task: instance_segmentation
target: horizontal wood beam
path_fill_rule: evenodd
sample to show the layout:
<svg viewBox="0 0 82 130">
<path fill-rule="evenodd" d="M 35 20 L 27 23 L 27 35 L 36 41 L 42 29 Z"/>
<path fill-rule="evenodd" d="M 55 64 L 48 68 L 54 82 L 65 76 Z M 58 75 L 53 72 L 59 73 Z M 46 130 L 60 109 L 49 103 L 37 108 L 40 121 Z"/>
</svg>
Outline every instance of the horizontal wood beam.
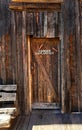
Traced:
<svg viewBox="0 0 82 130">
<path fill-rule="evenodd" d="M 59 44 L 61 40 L 60 41 L 60 37 L 51 38 L 45 37 L 40 37 L 42 38 L 36 37 L 32 37 L 31 40 L 31 42 L 37 43 L 37 44 L 41 42 L 42 40 L 44 43 L 44 39 L 46 43 L 46 41 L 49 42 L 50 41 L 52 45 L 53 42 L 56 46 L 57 45 Z"/>
<path fill-rule="evenodd" d="M 58 103 L 33 103 L 32 105 L 32 109 L 36 109 L 41 110 L 42 109 L 43 110 L 47 110 L 52 109 L 52 110 L 56 109 L 56 110 L 60 109 L 60 104 Z"/>
<path fill-rule="evenodd" d="M 37 3 L 62 3 L 64 1 L 62 0 L 12 0 L 12 2 L 25 2 L 30 3 L 28 2 Z"/>
<path fill-rule="evenodd" d="M 9 6 L 9 8 L 12 10 L 21 11 L 34 12 L 45 11 L 49 11 L 49 12 L 57 10 L 55 11 L 61 11 L 61 4 L 59 3 L 30 3 L 32 2 L 28 3 L 21 3 L 11 2 Z"/>
<path fill-rule="evenodd" d="M 9 91 L 13 90 L 12 91 L 18 90 L 17 89 L 17 85 L 13 85 L 15 84 L 11 85 L 0 85 L 0 90 Z"/>
</svg>

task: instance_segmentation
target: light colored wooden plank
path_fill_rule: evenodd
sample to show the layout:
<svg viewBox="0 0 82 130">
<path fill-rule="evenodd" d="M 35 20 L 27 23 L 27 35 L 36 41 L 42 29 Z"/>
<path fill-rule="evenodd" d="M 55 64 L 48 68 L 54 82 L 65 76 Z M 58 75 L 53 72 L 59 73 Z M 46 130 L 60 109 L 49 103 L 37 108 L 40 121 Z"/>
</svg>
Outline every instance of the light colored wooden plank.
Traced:
<svg viewBox="0 0 82 130">
<path fill-rule="evenodd" d="M 0 102 L 7 101 L 16 101 L 16 93 L 7 93 L 1 92 L 0 95 Z"/>
<path fill-rule="evenodd" d="M 30 36 L 28 36 L 27 47 L 28 45 L 28 81 L 29 95 L 29 109 L 31 110 L 32 96 L 32 81 L 31 68 L 31 47 L 30 40 Z"/>
<path fill-rule="evenodd" d="M 17 90 L 17 85 L 0 85 L 0 90 L 10 91 L 9 90 L 11 91 L 12 90 Z"/>
<path fill-rule="evenodd" d="M 0 108 L 0 114 L 5 114 L 14 115 L 12 114 L 16 112 L 16 108 L 14 107 L 10 107 L 12 108 Z"/>
<path fill-rule="evenodd" d="M 1 103 L 3 101 L 16 101 L 16 95 L 17 85 L 0 85 L 0 92 L 1 90 L 0 95 L 0 99 Z"/>
<path fill-rule="evenodd" d="M 32 109 L 60 109 L 60 104 L 58 103 L 36 103 L 32 104 Z"/>
<path fill-rule="evenodd" d="M 74 124 L 76 125 L 72 124 L 74 125 L 64 124 L 60 124 L 62 125 L 54 124 L 56 125 L 52 124 L 54 125 L 37 125 L 33 126 L 33 129 L 31 130 L 43 130 L 41 129 L 45 130 L 43 129 L 48 130 L 61 130 L 59 129 L 66 130 L 81 130 L 82 126 L 82 125 L 78 125 Z"/>
<path fill-rule="evenodd" d="M 2 128 L 6 127 L 6 128 L 10 127 L 11 116 L 8 114 L 0 114 L 0 128 Z"/>
</svg>

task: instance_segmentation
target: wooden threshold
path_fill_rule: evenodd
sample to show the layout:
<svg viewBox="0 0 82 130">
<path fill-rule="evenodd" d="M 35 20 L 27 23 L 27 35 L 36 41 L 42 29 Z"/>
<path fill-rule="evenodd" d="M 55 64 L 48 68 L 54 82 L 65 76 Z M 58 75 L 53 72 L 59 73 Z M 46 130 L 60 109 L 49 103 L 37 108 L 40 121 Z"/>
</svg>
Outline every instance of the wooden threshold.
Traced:
<svg viewBox="0 0 82 130">
<path fill-rule="evenodd" d="M 33 103 L 32 105 L 32 109 L 40 109 L 38 110 L 43 109 L 43 110 L 46 109 L 44 110 L 53 109 L 51 110 L 56 109 L 60 109 L 60 104 L 58 103 Z"/>
</svg>

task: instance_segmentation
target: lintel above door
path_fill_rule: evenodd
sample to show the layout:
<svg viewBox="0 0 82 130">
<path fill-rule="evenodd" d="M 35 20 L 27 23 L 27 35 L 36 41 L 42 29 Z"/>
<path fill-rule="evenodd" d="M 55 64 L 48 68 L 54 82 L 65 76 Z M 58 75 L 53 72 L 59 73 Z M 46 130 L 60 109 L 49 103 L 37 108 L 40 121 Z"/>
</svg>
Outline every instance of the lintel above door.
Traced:
<svg viewBox="0 0 82 130">
<path fill-rule="evenodd" d="M 34 0 L 36 1 L 32 0 L 12 0 L 9 6 L 10 9 L 14 10 L 21 11 L 25 10 L 29 12 L 34 12 L 45 11 L 49 11 L 49 12 L 57 10 L 55 11 L 61 11 L 61 5 L 63 2 L 63 0 L 49 0 L 51 1 L 47 0 Z"/>
<path fill-rule="evenodd" d="M 25 2 L 30 3 L 28 2 L 37 3 L 62 3 L 64 1 L 62 0 L 12 0 L 12 2 Z"/>
</svg>

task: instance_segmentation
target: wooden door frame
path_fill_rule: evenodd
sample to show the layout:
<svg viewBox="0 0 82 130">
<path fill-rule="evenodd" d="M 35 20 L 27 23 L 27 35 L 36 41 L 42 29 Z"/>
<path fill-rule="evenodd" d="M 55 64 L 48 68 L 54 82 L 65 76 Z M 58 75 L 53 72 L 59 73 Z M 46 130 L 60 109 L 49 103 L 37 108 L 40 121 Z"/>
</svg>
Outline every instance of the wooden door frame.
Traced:
<svg viewBox="0 0 82 130">
<path fill-rule="evenodd" d="M 28 52 L 27 50 L 28 54 L 28 58 L 27 56 L 28 62 L 28 66 L 27 64 L 28 68 L 28 84 L 29 94 L 28 92 L 29 96 L 29 107 L 31 112 L 32 106 L 32 79 L 31 66 L 32 57 L 31 56 L 31 37 L 29 34 L 27 37 L 27 42 L 28 46 L 27 44 Z M 59 48 L 60 48 L 60 40 L 57 39 L 60 39 L 58 37 L 56 38 L 47 38 L 50 39 L 54 39 L 55 40 L 56 39 L 57 43 L 59 41 L 59 45 L 58 43 Z M 62 81 L 61 80 L 61 76 L 60 78 L 61 74 L 60 75 L 61 71 L 60 70 L 58 75 L 59 77 L 58 76 L 59 81 L 58 82 Z M 60 90 L 61 91 L 61 85 L 59 82 L 58 87 Z M 59 96 L 60 103 L 61 105 L 61 99 L 60 101 L 61 96 Z M 60 69 L 60 65 L 58 66 L 59 68 L 56 68 L 59 70 Z M 42 38 L 35 38 L 34 36 L 34 39 L 40 39 Z M 42 39 L 46 39 L 47 37 L 43 38 Z M 60 53 L 60 50 L 59 51 L 58 53 Z M 59 63 L 61 64 L 60 61 Z M 61 54 L 59 54 L 59 55 L 60 55 Z M 61 58 L 61 57 L 60 56 L 60 58 Z M 60 92 L 60 93 L 61 93 L 62 92 Z"/>
</svg>

